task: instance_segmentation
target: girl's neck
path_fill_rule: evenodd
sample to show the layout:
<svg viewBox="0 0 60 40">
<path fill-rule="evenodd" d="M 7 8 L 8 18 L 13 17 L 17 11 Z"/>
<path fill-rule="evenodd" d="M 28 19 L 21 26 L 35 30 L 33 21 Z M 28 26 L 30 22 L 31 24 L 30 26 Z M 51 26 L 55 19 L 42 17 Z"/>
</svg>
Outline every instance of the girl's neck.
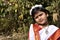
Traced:
<svg viewBox="0 0 60 40">
<path fill-rule="evenodd" d="M 45 24 L 47 25 L 38 25 L 43 28 L 44 28 L 48 26 L 50 24 Z"/>
<path fill-rule="evenodd" d="M 46 24 L 39 24 L 38 23 L 39 27 L 44 28 L 48 26 L 49 25 L 48 21 Z M 37 23 L 36 22 L 36 24 L 37 24 Z"/>
</svg>

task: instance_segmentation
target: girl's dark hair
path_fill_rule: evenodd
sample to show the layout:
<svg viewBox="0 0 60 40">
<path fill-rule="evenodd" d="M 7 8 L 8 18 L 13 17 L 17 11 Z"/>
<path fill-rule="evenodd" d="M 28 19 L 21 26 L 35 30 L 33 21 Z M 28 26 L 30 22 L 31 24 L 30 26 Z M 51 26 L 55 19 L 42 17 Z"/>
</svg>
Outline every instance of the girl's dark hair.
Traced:
<svg viewBox="0 0 60 40">
<path fill-rule="evenodd" d="M 32 12 L 31 13 L 33 18 L 35 16 L 33 15 L 39 11 L 45 12 L 47 14 L 51 13 L 50 12 L 44 8 L 42 7 L 34 7 L 36 8 L 32 9 Z"/>
<path fill-rule="evenodd" d="M 37 13 L 39 11 L 45 12 L 45 14 L 50 14 L 50 12 L 46 9 L 42 7 L 35 7 L 34 10 L 33 8 L 31 12 L 32 16 L 32 17 L 35 23 L 34 17 L 35 13 Z"/>
</svg>

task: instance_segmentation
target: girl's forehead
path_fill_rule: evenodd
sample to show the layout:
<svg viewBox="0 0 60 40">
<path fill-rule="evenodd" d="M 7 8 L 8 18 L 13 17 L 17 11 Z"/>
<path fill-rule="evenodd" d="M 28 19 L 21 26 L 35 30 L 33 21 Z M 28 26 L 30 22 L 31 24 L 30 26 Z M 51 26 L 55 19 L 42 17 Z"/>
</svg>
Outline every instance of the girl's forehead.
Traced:
<svg viewBox="0 0 60 40">
<path fill-rule="evenodd" d="M 38 11 L 34 14 L 37 15 L 41 14 L 46 12 L 41 11 Z"/>
</svg>

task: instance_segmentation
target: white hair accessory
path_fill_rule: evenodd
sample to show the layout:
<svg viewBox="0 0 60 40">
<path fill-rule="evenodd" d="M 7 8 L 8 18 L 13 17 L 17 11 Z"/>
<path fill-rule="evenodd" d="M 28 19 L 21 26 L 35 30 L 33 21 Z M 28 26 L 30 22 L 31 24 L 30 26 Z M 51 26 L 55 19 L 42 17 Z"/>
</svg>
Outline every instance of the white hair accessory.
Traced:
<svg viewBox="0 0 60 40">
<path fill-rule="evenodd" d="M 39 5 L 32 6 L 31 10 L 30 8 L 30 15 L 33 15 L 31 13 L 34 8 L 38 7 L 42 8 L 43 7 L 41 4 Z"/>
</svg>

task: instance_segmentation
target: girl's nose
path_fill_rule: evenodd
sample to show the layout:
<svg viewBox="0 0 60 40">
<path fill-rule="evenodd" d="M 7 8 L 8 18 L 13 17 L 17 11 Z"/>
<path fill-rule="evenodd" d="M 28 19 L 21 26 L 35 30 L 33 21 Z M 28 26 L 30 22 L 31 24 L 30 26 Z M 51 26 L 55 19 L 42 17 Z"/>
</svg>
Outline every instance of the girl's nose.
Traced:
<svg viewBox="0 0 60 40">
<path fill-rule="evenodd" d="M 39 19 L 41 19 L 40 15 L 38 18 Z"/>
</svg>

